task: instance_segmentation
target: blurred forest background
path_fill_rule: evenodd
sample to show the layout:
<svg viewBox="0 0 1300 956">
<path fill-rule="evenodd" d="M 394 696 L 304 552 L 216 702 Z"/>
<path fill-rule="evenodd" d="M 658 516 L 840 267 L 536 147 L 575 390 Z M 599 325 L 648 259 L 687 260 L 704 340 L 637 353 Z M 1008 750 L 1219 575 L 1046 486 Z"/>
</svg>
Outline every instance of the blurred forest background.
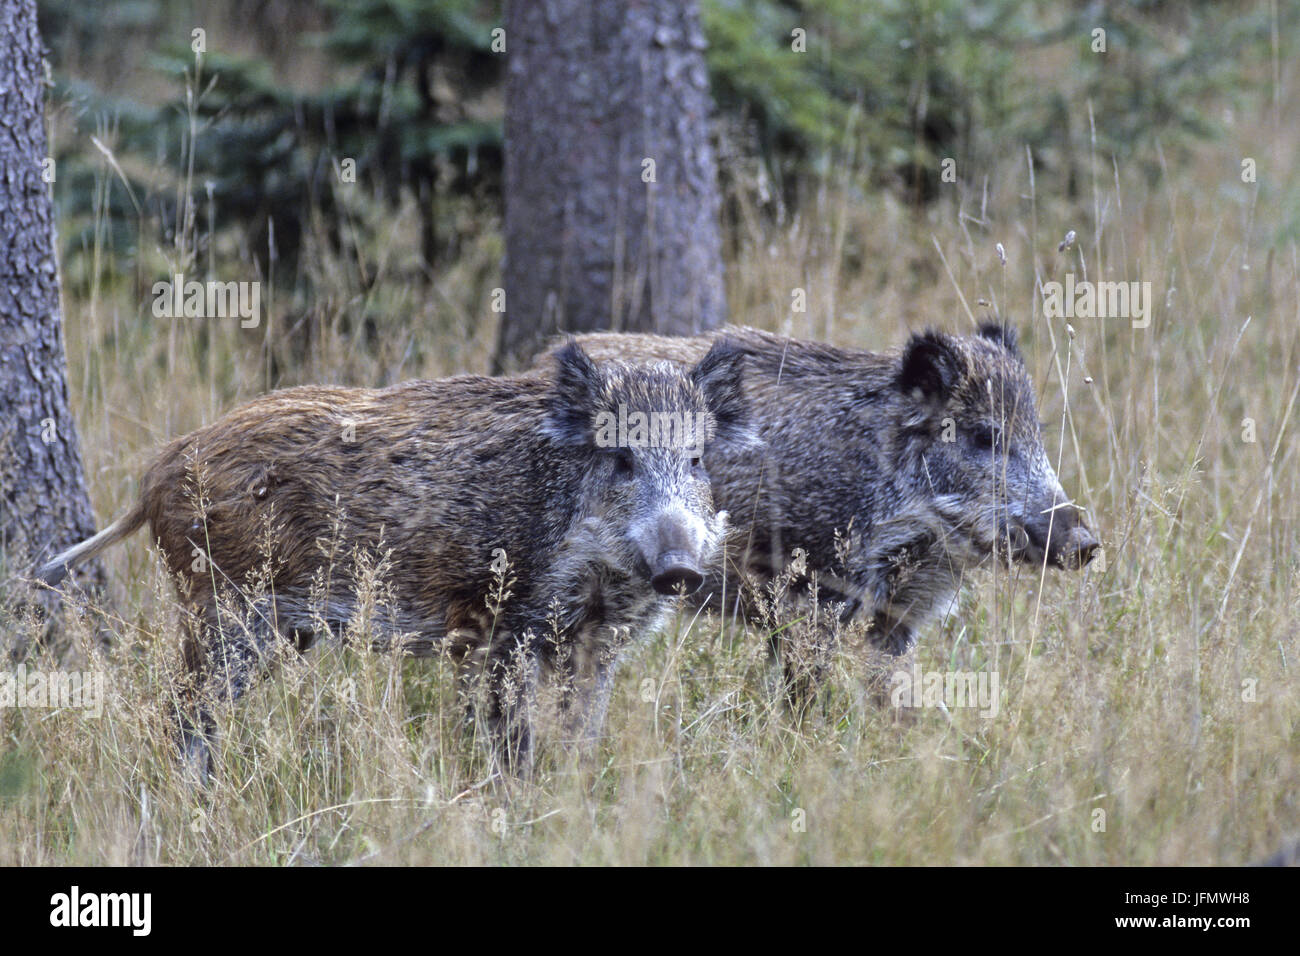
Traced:
<svg viewBox="0 0 1300 956">
<path fill-rule="evenodd" d="M 505 57 L 489 49 L 503 4 L 478 0 L 126 0 L 106 5 L 52 0 L 40 4 L 41 32 L 52 51 L 54 93 L 50 111 L 65 297 L 114 305 L 95 351 L 115 344 L 124 310 L 148 308 L 151 283 L 174 276 L 264 281 L 270 319 L 253 334 L 227 333 L 263 358 L 254 390 L 348 374 L 344 367 L 311 361 L 327 329 L 353 348 L 384 356 L 378 384 L 412 373 L 435 341 L 453 369 L 482 369 L 497 317 L 489 308 L 491 290 L 500 285 Z M 863 270 L 871 245 L 832 212 L 885 191 L 912 218 L 954 214 L 940 206 L 942 159 L 955 160 L 966 223 L 978 228 L 990 169 L 1031 154 L 1038 192 L 1091 213 L 1091 156 L 1112 160 L 1152 184 L 1194 144 L 1221 135 L 1225 115 L 1268 82 L 1278 36 L 1295 7 L 1228 3 L 1027 3 L 1008 0 L 806 0 L 702 0 L 723 206 L 724 259 L 733 263 L 793 223 L 837 256 L 836 270 Z M 1300 230 L 1300 205 L 1292 194 L 1278 224 L 1286 238 Z M 934 263 L 908 263 L 919 287 L 935 279 Z M 1093 29 L 1105 28 L 1109 54 L 1093 53 Z M 190 45 L 195 28 L 203 29 L 207 53 L 197 58 Z M 356 184 L 343 182 L 342 162 L 355 160 Z M 199 328 L 194 346 L 202 351 L 212 330 Z M 732 321 L 758 321 L 733 307 Z M 792 54 L 800 30 L 806 52 Z"/>
</svg>

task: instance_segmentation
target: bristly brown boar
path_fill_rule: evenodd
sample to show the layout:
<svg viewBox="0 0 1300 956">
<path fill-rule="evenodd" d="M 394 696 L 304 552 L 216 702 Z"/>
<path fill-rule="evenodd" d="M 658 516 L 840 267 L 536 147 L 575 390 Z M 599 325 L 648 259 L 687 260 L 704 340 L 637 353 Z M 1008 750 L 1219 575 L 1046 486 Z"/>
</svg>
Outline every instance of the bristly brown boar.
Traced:
<svg viewBox="0 0 1300 956">
<path fill-rule="evenodd" d="M 183 746 L 206 766 L 212 723 L 206 700 L 241 696 L 262 665 L 277 631 L 306 648 L 324 627 L 340 633 L 359 612 L 358 567 L 373 566 L 388 553 L 385 606 L 370 612 L 373 633 L 415 655 L 447 651 L 488 681 L 487 719 L 509 755 L 527 762 L 531 752 L 530 709 L 537 682 L 563 660 L 573 692 L 566 700 L 569 730 L 587 739 L 600 730 L 617 653 L 627 640 L 655 627 L 677 592 L 696 589 L 724 534 L 725 514 L 715 514 L 708 479 L 699 466 L 700 450 L 753 441 L 746 425 L 739 351 L 722 342 L 687 371 L 669 363 L 637 366 L 616 362 L 600 369 L 574 344 L 557 352 L 552 379 L 463 377 L 405 383 L 381 390 L 308 386 L 271 393 L 166 446 L 146 472 L 136 508 L 110 528 L 54 559 L 39 573 L 48 582 L 146 522 L 198 623 L 187 642 L 186 660 L 199 696 L 192 712 L 183 715 Z M 691 441 L 611 444 L 599 425 L 634 412 L 687 416 L 702 427 Z M 498 616 L 488 609 L 506 563 L 512 584 Z"/>
</svg>

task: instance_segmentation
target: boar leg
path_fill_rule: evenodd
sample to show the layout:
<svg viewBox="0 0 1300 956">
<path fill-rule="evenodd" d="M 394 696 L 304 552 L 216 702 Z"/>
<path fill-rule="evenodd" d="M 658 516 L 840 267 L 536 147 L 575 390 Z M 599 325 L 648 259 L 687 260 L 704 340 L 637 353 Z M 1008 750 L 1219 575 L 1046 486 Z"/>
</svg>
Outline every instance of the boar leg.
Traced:
<svg viewBox="0 0 1300 956">
<path fill-rule="evenodd" d="M 217 742 L 216 722 L 212 712 L 215 705 L 234 703 L 249 690 L 259 675 L 269 671 L 275 631 L 267 612 L 270 602 L 263 600 L 254 602 L 248 617 L 235 616 L 213 604 L 199 620 L 187 627 L 183 648 L 184 675 L 177 697 L 178 743 L 182 760 L 201 785 L 206 785 L 215 768 L 214 748 Z"/>
<path fill-rule="evenodd" d="M 524 776 L 531 773 L 534 758 L 533 747 L 533 713 L 539 676 L 539 666 L 535 651 L 524 640 L 502 640 L 489 657 L 487 665 L 487 724 L 494 749 L 505 771 Z"/>
<path fill-rule="evenodd" d="M 213 765 L 209 742 L 215 738 L 215 723 L 209 708 L 202 703 L 204 663 L 204 639 L 194 632 L 206 630 L 207 625 L 190 620 L 185 623 L 182 651 L 183 673 L 178 681 L 173 697 L 175 702 L 176 740 L 182 765 L 195 784 L 206 787 Z"/>
<path fill-rule="evenodd" d="M 580 646 L 573 670 L 572 685 L 562 698 L 561 704 L 565 711 L 564 720 L 565 737 L 586 757 L 592 756 L 602 735 L 612 691 L 619 653 L 628 640 L 628 629 L 622 629 L 612 640 L 601 641 L 593 647 Z"/>
<path fill-rule="evenodd" d="M 892 656 L 900 656 L 908 652 L 916 641 L 915 631 L 910 625 L 892 616 L 887 611 L 879 610 L 873 613 L 870 637 L 873 644 Z"/>
</svg>

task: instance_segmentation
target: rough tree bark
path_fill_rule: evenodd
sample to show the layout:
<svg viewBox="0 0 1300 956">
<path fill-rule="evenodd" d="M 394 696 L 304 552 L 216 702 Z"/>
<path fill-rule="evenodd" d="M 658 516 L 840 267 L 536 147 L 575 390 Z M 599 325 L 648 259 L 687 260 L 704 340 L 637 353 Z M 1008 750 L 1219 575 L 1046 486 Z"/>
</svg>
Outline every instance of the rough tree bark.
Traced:
<svg viewBox="0 0 1300 956">
<path fill-rule="evenodd" d="M 494 366 L 501 373 L 524 363 L 555 331 L 624 330 L 689 335 L 724 323 L 726 314 L 719 228 L 720 202 L 713 149 L 709 137 L 711 102 L 703 53 L 705 44 L 695 0 L 514 0 L 505 16 L 508 65 L 505 125 L 505 305 Z"/>
<path fill-rule="evenodd" d="M 54 249 L 54 218 L 49 188 L 44 176 L 48 152 L 43 110 L 45 88 L 44 51 L 38 32 L 35 0 L 0 0 L 0 570 L 0 581 L 11 582 L 30 571 L 33 563 L 95 532 L 75 425 L 69 407 L 57 266 Z M 103 570 L 96 563 L 77 576 L 82 583 L 103 583 Z M 41 603 L 52 606 L 47 592 Z"/>
</svg>

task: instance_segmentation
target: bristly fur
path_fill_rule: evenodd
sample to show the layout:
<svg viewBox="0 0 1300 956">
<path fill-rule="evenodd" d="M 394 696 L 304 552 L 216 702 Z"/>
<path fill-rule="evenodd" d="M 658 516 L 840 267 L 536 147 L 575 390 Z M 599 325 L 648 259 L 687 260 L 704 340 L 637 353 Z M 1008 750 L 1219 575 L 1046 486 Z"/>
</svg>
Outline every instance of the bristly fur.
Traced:
<svg viewBox="0 0 1300 956">
<path fill-rule="evenodd" d="M 846 619 L 866 614 L 882 647 L 898 654 L 909 648 L 925 623 L 948 608 L 966 572 L 992 556 L 1072 568 L 1088 561 L 1097 543 L 1061 490 L 1043 447 L 1032 386 L 1012 328 L 988 323 L 972 336 L 953 336 L 933 329 L 912 336 L 904 347 L 881 352 L 841 348 L 746 328 L 722 332 L 747 358 L 746 387 L 754 423 L 767 447 L 762 451 L 728 451 L 710 461 L 715 497 L 733 518 L 728 550 L 733 594 L 750 574 L 769 582 L 787 566 L 795 548 L 803 549 L 823 597 L 844 602 Z M 638 335 L 592 334 L 577 339 L 594 357 L 694 362 L 715 338 L 712 334 L 688 339 Z M 848 541 L 846 561 L 837 554 L 836 534 Z"/>
<path fill-rule="evenodd" d="M 659 447 L 626 452 L 597 447 L 591 426 L 599 414 L 620 409 L 691 414 L 718 436 L 706 453 L 746 434 L 740 353 L 721 345 L 690 373 L 666 361 L 643 367 L 615 361 L 599 369 L 575 343 L 559 352 L 553 382 L 537 377 L 496 379 L 474 376 L 404 383 L 380 390 L 308 386 L 271 393 L 164 447 L 142 479 L 138 506 L 111 529 L 54 559 L 40 572 L 49 579 L 146 523 L 198 624 L 186 642 L 185 657 L 197 698 L 183 728 L 183 746 L 205 763 L 212 727 L 206 700 L 241 696 L 254 678 L 277 631 L 305 649 L 324 628 L 341 634 L 361 610 L 359 568 L 387 561 L 387 602 L 366 622 L 376 644 L 419 653 L 448 652 L 489 681 L 487 717 L 510 756 L 527 761 L 530 751 L 529 701 L 535 684 L 563 660 L 570 670 L 572 731 L 586 738 L 598 733 L 617 650 L 661 619 L 674 600 L 651 589 L 652 560 L 659 550 L 706 567 L 725 535 L 725 515 L 715 513 L 709 482 L 691 448 Z M 494 590 L 510 591 L 495 620 L 487 607 Z"/>
<path fill-rule="evenodd" d="M 980 325 L 978 331 L 980 335 L 991 341 L 999 343 L 1010 353 L 1018 358 L 1021 358 L 1018 343 L 1018 337 L 1014 327 L 996 322 L 985 322 Z"/>
</svg>

